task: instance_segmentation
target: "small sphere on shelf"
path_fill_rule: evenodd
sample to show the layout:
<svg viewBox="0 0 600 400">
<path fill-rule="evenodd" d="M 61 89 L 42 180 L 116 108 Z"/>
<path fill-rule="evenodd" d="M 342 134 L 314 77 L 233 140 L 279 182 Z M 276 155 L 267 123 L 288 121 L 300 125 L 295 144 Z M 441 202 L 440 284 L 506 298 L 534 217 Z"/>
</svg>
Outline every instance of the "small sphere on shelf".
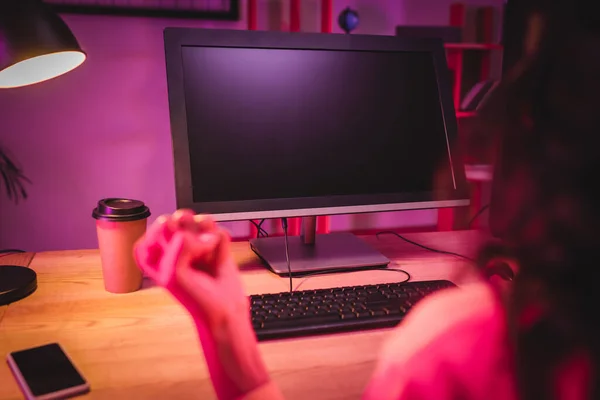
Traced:
<svg viewBox="0 0 600 400">
<path fill-rule="evenodd" d="M 348 34 L 355 29 L 356 29 L 359 23 L 359 16 L 357 12 L 349 7 L 345 7 L 347 8 L 341 12 L 338 18 L 338 23 L 341 29 L 345 31 Z"/>
</svg>

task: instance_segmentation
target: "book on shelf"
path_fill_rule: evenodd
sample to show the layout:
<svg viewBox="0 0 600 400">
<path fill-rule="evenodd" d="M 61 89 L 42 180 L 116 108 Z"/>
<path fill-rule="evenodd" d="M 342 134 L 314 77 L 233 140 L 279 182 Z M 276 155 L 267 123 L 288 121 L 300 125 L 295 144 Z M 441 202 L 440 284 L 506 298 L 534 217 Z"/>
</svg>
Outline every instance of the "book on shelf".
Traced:
<svg viewBox="0 0 600 400">
<path fill-rule="evenodd" d="M 459 110 L 465 112 L 474 112 L 478 110 L 485 102 L 500 82 L 498 80 L 488 79 L 477 83 L 469 90 L 461 102 Z"/>
</svg>

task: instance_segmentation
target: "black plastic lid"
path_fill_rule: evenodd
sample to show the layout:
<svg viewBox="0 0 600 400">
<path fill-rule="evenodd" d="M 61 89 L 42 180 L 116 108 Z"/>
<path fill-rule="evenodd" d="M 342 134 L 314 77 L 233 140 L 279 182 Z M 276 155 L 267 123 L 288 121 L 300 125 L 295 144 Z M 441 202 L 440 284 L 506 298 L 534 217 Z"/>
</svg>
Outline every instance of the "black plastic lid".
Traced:
<svg viewBox="0 0 600 400">
<path fill-rule="evenodd" d="M 18 266 L 0 266 L 0 305 L 6 305 L 17 301 L 33 293 L 37 287 L 37 279 L 35 271 L 31 270 L 30 268 Z"/>
<path fill-rule="evenodd" d="M 137 200 L 113 198 L 99 200 L 97 207 L 94 209 L 92 214 L 93 218 L 98 219 L 121 222 L 135 221 L 147 218 L 151 215 L 149 208 L 141 201 Z"/>
</svg>

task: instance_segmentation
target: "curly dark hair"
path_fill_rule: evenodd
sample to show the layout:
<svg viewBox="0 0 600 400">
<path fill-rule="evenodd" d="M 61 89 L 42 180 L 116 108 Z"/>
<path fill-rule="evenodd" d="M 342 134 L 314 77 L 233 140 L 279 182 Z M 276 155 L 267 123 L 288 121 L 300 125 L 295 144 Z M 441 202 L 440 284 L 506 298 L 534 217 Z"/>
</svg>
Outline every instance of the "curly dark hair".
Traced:
<svg viewBox="0 0 600 400">
<path fill-rule="evenodd" d="M 590 387 L 586 388 L 590 399 L 600 399 L 600 315 L 596 306 L 600 299 L 600 269 L 598 262 L 600 216 L 599 199 L 600 180 L 596 175 L 600 170 L 600 17 L 582 1 L 563 2 L 545 1 L 538 4 L 534 10 L 542 22 L 542 33 L 535 49 L 507 74 L 481 113 L 481 123 L 498 133 L 499 154 L 496 176 L 502 178 L 502 190 L 495 193 L 490 209 L 496 219 L 502 221 L 502 237 L 506 253 L 515 258 L 519 266 L 519 272 L 514 282 L 514 292 L 507 305 L 507 315 L 511 342 L 515 349 L 515 369 L 519 393 L 522 399 L 540 400 L 557 398 L 555 381 L 558 368 L 576 354 L 584 354 L 591 367 Z M 538 317 L 525 326 L 520 318 L 533 307 L 540 310 Z"/>
</svg>

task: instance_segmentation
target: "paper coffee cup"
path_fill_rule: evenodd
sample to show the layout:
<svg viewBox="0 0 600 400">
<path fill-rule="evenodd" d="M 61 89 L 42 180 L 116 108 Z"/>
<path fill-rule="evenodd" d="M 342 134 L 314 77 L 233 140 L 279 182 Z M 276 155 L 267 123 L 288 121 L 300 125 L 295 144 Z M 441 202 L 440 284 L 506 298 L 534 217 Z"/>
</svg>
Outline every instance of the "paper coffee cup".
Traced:
<svg viewBox="0 0 600 400">
<path fill-rule="evenodd" d="M 102 266 L 102 270 L 105 289 L 109 292 L 116 293 L 126 293 L 136 291 L 141 287 L 143 276 L 134 259 L 133 250 L 134 243 L 146 232 L 147 218 L 151 215 L 148 207 L 142 202 L 137 200 L 113 198 L 99 200 L 97 207 L 93 211 L 92 215 L 96 222 L 97 234 Z"/>
</svg>

